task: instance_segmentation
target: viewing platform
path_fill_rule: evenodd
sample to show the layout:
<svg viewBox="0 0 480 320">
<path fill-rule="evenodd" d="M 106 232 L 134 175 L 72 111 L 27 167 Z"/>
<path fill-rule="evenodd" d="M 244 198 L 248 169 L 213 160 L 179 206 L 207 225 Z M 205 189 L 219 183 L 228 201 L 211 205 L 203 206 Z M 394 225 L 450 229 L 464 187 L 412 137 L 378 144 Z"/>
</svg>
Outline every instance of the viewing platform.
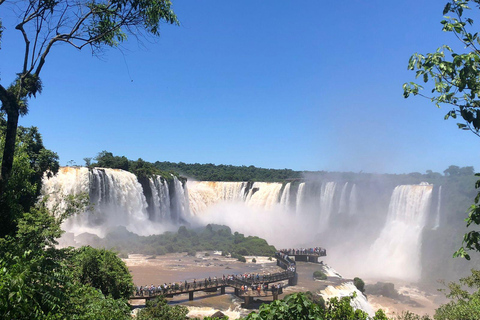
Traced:
<svg viewBox="0 0 480 320">
<path fill-rule="evenodd" d="M 130 297 L 130 300 L 144 299 L 148 300 L 153 299 L 158 296 L 163 296 L 171 298 L 177 295 L 187 294 L 191 302 L 194 298 L 194 293 L 199 291 L 208 292 L 218 292 L 220 289 L 220 294 L 225 294 L 225 288 L 228 287 L 234 288 L 234 295 L 245 299 L 245 305 L 248 306 L 254 297 L 266 296 L 273 296 L 273 300 L 277 300 L 283 289 L 281 284 L 274 284 L 279 282 L 288 280 L 288 286 L 296 285 L 298 278 L 296 271 L 296 261 L 287 254 L 282 251 L 275 254 L 278 266 L 284 269 L 284 271 L 270 274 L 255 274 L 236 276 L 232 275 L 205 279 L 204 280 L 175 283 L 168 285 L 139 287 L 134 295 Z M 308 257 L 319 257 L 320 255 L 309 254 Z M 296 256 L 302 256 L 306 254 L 299 255 Z M 314 262 L 309 260 L 303 260 L 307 261 Z"/>
<path fill-rule="evenodd" d="M 316 247 L 316 248 L 284 249 L 280 250 L 279 252 L 289 257 L 293 257 L 295 261 L 303 261 L 307 262 L 318 263 L 318 261 L 319 257 L 326 256 L 326 249 L 320 247 Z"/>
</svg>

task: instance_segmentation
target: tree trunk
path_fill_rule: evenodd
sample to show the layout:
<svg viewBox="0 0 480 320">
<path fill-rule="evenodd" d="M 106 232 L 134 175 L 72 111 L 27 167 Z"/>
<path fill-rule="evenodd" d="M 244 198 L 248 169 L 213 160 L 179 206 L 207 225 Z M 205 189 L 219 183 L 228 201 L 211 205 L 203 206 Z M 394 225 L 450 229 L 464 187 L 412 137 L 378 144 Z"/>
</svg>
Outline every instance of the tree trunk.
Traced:
<svg viewBox="0 0 480 320">
<path fill-rule="evenodd" d="M 15 147 L 17 130 L 18 125 L 19 115 L 18 109 L 13 107 L 7 112 L 7 124 L 5 140 L 5 144 L 3 152 L 1 171 L 0 180 L 0 197 L 2 196 L 8 183 L 12 171 Z"/>
<path fill-rule="evenodd" d="M 5 134 L 5 143 L 3 153 L 0 176 L 0 238 L 15 231 L 15 218 L 8 201 L 5 196 L 9 180 L 11 176 L 13 164 L 19 116 L 19 109 L 14 96 L 5 90 L 0 90 L 0 99 L 2 103 L 2 110 L 6 111 L 7 117 L 7 126 Z"/>
</svg>

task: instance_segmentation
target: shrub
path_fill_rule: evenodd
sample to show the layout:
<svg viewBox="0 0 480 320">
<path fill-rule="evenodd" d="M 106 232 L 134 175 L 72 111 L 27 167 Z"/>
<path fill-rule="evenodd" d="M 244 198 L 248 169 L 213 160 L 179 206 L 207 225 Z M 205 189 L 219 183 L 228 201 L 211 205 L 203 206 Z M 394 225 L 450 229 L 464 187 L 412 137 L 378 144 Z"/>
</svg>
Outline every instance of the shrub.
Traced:
<svg viewBox="0 0 480 320">
<path fill-rule="evenodd" d="M 253 258 L 252 261 L 252 263 L 256 263 L 257 262 L 255 258 Z"/>
<path fill-rule="evenodd" d="M 363 280 L 361 278 L 355 277 L 354 280 L 354 284 L 357 289 L 361 292 L 364 293 L 365 291 L 365 284 Z"/>
<path fill-rule="evenodd" d="M 326 274 L 322 271 L 318 270 L 313 273 L 313 277 L 316 279 L 321 280 L 326 280 L 327 278 Z"/>
</svg>

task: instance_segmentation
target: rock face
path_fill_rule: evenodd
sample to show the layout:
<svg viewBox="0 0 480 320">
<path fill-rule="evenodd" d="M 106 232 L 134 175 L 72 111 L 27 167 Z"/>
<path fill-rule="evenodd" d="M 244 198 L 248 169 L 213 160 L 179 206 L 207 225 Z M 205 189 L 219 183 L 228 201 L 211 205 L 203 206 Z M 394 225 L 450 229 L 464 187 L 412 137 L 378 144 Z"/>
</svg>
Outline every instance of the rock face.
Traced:
<svg viewBox="0 0 480 320">
<path fill-rule="evenodd" d="M 220 311 L 218 311 L 211 315 L 212 318 L 217 318 L 222 319 L 225 315 Z"/>
<path fill-rule="evenodd" d="M 421 305 L 414 301 L 409 297 L 405 295 L 400 294 L 394 287 L 393 283 L 382 282 L 378 282 L 373 285 L 366 285 L 365 288 L 366 293 L 368 294 L 387 297 L 409 305 L 415 307 L 420 307 Z"/>
</svg>

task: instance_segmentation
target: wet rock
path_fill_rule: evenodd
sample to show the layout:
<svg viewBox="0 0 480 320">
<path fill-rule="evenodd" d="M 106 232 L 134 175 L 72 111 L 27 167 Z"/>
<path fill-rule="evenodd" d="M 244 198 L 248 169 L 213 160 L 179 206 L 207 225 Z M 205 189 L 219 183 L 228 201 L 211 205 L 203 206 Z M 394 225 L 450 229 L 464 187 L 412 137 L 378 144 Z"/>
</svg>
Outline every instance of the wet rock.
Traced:
<svg viewBox="0 0 480 320">
<path fill-rule="evenodd" d="M 211 315 L 212 318 L 220 318 L 220 319 L 224 317 L 225 315 L 220 311 L 218 311 Z"/>
</svg>

